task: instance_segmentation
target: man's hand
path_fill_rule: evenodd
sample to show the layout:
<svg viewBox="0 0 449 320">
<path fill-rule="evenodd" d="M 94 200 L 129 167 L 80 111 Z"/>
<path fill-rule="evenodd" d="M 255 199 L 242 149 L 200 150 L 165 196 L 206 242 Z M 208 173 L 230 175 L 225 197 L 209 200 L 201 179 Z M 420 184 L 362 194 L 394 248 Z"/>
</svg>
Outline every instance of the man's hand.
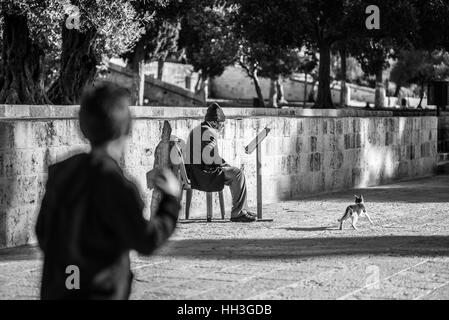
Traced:
<svg viewBox="0 0 449 320">
<path fill-rule="evenodd" d="M 179 199 L 182 191 L 181 188 L 180 183 L 174 174 L 169 169 L 163 168 L 165 169 L 158 170 L 154 177 L 153 183 L 155 187 L 159 189 L 163 192 L 167 194 L 175 197 Z"/>
<path fill-rule="evenodd" d="M 215 149 L 217 145 L 217 142 L 215 138 L 213 137 L 211 137 L 210 140 L 209 144 L 208 142 L 208 147 L 212 148 L 210 149 Z"/>
</svg>

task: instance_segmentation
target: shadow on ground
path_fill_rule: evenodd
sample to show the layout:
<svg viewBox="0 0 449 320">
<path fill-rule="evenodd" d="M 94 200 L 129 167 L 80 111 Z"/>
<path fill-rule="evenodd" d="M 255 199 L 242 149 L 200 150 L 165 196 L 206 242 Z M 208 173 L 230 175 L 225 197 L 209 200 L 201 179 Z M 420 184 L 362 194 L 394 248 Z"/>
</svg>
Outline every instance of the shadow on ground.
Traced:
<svg viewBox="0 0 449 320">
<path fill-rule="evenodd" d="M 294 259 L 306 257 L 349 255 L 391 255 L 414 256 L 449 256 L 449 236 L 382 236 L 380 237 L 313 238 L 291 239 L 225 239 L 213 240 L 209 239 L 199 240 L 190 239 L 184 240 L 170 241 L 169 245 L 160 251 L 159 255 L 167 256 L 196 257 L 203 259 L 212 258 L 241 259 Z"/>
<path fill-rule="evenodd" d="M 338 227 L 313 227 L 299 228 L 293 227 L 291 228 L 284 228 L 284 230 L 288 231 L 305 232 L 323 231 L 330 230 L 338 230 Z"/>
<path fill-rule="evenodd" d="M 363 194 L 366 202 L 380 202 L 403 203 L 436 203 L 440 202 L 445 203 L 449 202 L 449 197 L 446 196 L 449 194 L 449 175 L 440 175 L 431 178 L 433 179 L 426 178 L 402 182 L 397 182 L 391 185 L 385 185 L 373 187 L 349 190 L 340 192 L 330 193 L 323 195 L 306 197 L 296 200 L 308 200 L 313 201 L 317 200 L 345 202 L 349 204 L 354 201 L 353 194 Z"/>
<path fill-rule="evenodd" d="M 387 255 L 410 256 L 449 256 L 449 236 L 382 236 L 378 237 L 353 237 L 331 238 L 296 238 L 283 239 L 279 238 L 267 239 L 197 239 L 171 240 L 163 249 L 159 250 L 158 255 L 163 256 L 208 259 L 240 259 L 257 260 L 280 259 L 294 259 L 311 257 L 353 255 Z M 42 258 L 39 250 L 35 245 L 17 248 L 0 250 L 0 262 L 27 260 L 36 260 Z"/>
<path fill-rule="evenodd" d="M 0 249 L 0 263 L 5 262 L 14 261 L 36 260 L 41 258 L 41 250 L 36 246 L 31 245 L 27 246 L 23 246 L 14 248 Z"/>
</svg>

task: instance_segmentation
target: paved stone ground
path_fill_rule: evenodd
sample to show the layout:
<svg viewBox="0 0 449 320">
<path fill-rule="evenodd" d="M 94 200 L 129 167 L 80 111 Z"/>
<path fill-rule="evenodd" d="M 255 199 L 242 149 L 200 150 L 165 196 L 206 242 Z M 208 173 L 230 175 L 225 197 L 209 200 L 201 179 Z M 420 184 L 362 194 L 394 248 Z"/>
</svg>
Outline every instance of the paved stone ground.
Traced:
<svg viewBox="0 0 449 320">
<path fill-rule="evenodd" d="M 440 176 L 361 190 L 353 190 L 264 206 L 265 218 L 273 218 L 275 222 L 262 222 L 251 224 L 240 224 L 218 221 L 208 223 L 195 221 L 181 224 L 169 244 L 149 259 L 133 253 L 133 269 L 136 276 L 132 298 L 137 299 L 449 299 L 449 211 L 449 175 Z M 39 253 L 34 247 L 0 251 L 0 299 L 37 299 L 41 265 Z M 363 193 L 375 225 L 371 225 L 363 218 L 359 224 L 359 231 L 352 230 L 348 223 L 345 230 L 339 232 L 337 220 L 347 205 L 351 203 L 353 193 Z"/>
</svg>

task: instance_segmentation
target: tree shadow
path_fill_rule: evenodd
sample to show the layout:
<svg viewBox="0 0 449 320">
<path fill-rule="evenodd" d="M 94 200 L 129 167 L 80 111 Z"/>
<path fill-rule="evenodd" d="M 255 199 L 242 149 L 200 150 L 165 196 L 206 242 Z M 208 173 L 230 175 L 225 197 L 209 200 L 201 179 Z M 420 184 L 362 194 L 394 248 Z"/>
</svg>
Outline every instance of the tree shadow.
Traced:
<svg viewBox="0 0 449 320">
<path fill-rule="evenodd" d="M 363 195 L 366 203 L 375 202 L 408 203 L 445 203 L 449 202 L 447 195 L 449 192 L 449 175 L 441 175 L 430 178 L 422 178 L 411 181 L 396 182 L 390 185 L 383 185 L 374 187 L 350 189 L 346 191 L 340 191 L 318 195 L 314 195 L 298 198 L 295 200 L 324 201 L 335 201 L 353 203 L 353 194 L 359 194 Z"/>
<path fill-rule="evenodd" d="M 196 259 L 260 260 L 299 259 L 303 258 L 349 256 L 367 255 L 394 256 L 432 256 L 449 257 L 449 236 L 382 236 L 380 237 L 353 237 L 311 238 L 237 239 L 196 239 L 170 240 L 168 244 L 157 252 L 158 256 L 191 258 Z M 25 246 L 16 248 L 0 250 L 0 262 L 34 260 L 40 259 L 42 255 L 37 246 Z"/>
<path fill-rule="evenodd" d="M 289 231 L 306 232 L 320 231 L 333 230 L 338 230 L 338 228 L 336 227 L 309 227 L 305 228 L 283 228 L 284 230 Z"/>
<path fill-rule="evenodd" d="M 411 256 L 449 256 L 449 236 L 382 236 L 380 237 L 335 237 L 329 238 L 253 239 L 191 239 L 170 241 L 168 245 L 159 251 L 158 255 L 176 257 L 193 257 L 201 259 L 230 259 L 234 260 L 243 259 L 255 260 L 280 259 L 296 259 L 314 257 L 348 256 L 361 255 L 388 255 Z"/>
</svg>

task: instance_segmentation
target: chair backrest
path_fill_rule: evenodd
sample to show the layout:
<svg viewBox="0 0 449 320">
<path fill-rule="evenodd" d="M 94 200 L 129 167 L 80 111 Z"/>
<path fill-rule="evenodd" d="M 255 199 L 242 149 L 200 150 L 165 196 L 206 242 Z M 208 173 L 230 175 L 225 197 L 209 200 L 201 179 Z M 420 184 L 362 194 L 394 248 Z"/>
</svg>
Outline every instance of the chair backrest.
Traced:
<svg viewBox="0 0 449 320">
<path fill-rule="evenodd" d="M 177 136 L 172 136 L 171 139 L 174 143 L 173 147 L 176 152 L 176 155 L 180 158 L 176 160 L 178 164 L 179 163 L 180 178 L 183 189 L 191 189 L 191 183 L 189 178 L 188 177 L 185 165 L 184 155 L 182 145 L 186 145 L 184 144 L 182 139 L 175 137 Z"/>
</svg>

